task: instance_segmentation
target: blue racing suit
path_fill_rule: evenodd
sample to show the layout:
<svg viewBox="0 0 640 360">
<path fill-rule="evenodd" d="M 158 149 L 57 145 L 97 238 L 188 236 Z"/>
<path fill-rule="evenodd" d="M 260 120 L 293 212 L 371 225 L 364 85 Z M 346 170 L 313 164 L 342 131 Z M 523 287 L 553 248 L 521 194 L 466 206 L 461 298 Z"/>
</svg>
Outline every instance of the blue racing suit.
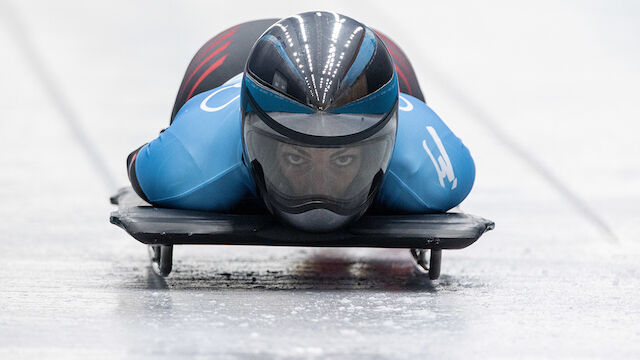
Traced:
<svg viewBox="0 0 640 360">
<path fill-rule="evenodd" d="M 189 99 L 178 112 L 171 125 L 155 139 L 141 148 L 132 162 L 139 187 L 149 202 L 164 207 L 230 212 L 243 199 L 256 196 L 256 188 L 249 169 L 242 156 L 241 121 L 239 102 L 241 78 L 240 74 L 222 86 L 199 94 Z M 409 213 L 443 212 L 459 204 L 471 190 L 475 175 L 474 163 L 467 148 L 425 103 L 409 95 L 400 93 L 397 137 L 392 157 L 374 206 L 383 211 Z"/>
</svg>

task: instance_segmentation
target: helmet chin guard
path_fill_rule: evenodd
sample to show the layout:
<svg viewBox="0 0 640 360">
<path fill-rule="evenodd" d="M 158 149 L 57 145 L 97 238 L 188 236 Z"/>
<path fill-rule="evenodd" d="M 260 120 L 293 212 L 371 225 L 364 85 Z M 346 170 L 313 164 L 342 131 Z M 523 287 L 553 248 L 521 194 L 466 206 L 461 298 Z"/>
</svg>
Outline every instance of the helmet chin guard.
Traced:
<svg viewBox="0 0 640 360">
<path fill-rule="evenodd" d="M 393 61 L 382 41 L 366 26 L 348 17 L 328 12 L 309 12 L 286 18 L 273 25 L 258 39 L 249 56 L 241 87 L 242 132 L 244 151 L 261 196 L 269 210 L 283 221 L 302 230 L 320 232 L 335 230 L 360 217 L 373 201 L 388 165 L 394 147 L 397 125 L 398 84 Z"/>
<path fill-rule="evenodd" d="M 326 232 L 333 231 L 339 228 L 343 227 L 356 218 L 356 215 L 343 215 L 337 214 L 329 210 L 322 208 L 318 208 L 297 214 L 288 213 L 277 210 L 276 211 L 275 215 L 279 217 L 292 226 L 305 231 L 314 232 Z"/>
</svg>

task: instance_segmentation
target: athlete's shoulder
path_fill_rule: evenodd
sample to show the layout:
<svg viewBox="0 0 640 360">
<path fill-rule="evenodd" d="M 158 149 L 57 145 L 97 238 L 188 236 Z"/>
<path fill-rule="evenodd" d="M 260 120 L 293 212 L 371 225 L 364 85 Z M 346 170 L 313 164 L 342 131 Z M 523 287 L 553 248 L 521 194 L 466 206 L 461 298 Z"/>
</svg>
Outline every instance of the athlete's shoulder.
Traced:
<svg viewBox="0 0 640 360">
<path fill-rule="evenodd" d="M 215 173 L 235 164 L 240 160 L 241 148 L 241 124 L 239 103 L 240 91 L 240 78 L 236 76 L 220 87 L 198 94 L 185 103 L 179 111 L 170 127 L 165 131 L 166 135 L 176 138 L 184 149 L 197 164 L 202 169 L 207 173 Z M 210 160 L 215 156 L 215 161 Z"/>
<path fill-rule="evenodd" d="M 239 111 L 238 102 L 240 95 L 240 91 L 242 74 L 238 74 L 219 87 L 197 94 L 188 100 L 180 109 L 177 113 L 173 123 L 183 123 L 185 118 L 191 119 L 195 117 L 198 118 L 203 117 L 210 118 L 225 117 L 231 113 Z"/>
<path fill-rule="evenodd" d="M 444 124 L 444 123 L 440 118 L 426 103 L 419 99 L 410 95 L 404 93 L 400 93 L 398 102 L 399 117 L 400 121 L 408 122 L 406 121 L 414 122 L 418 121 L 423 122 L 432 122 Z"/>
<path fill-rule="evenodd" d="M 445 211 L 460 203 L 470 191 L 475 177 L 475 166 L 468 150 L 462 142 L 427 104 L 412 96 L 402 93 L 399 98 L 399 116 L 396 143 L 379 200 L 385 207 L 401 211 L 418 212 Z"/>
<path fill-rule="evenodd" d="M 422 144 L 425 137 L 430 138 L 436 137 L 450 143 L 461 143 L 461 141 L 437 114 L 424 102 L 408 94 L 401 93 L 399 97 L 399 120 L 396 147 L 409 146 L 416 143 Z"/>
<path fill-rule="evenodd" d="M 244 194 L 249 186 L 242 162 L 241 124 L 239 109 L 239 82 L 235 78 L 220 87 L 198 94 L 185 103 L 176 115 L 172 124 L 159 137 L 148 144 L 141 150 L 136 163 L 137 176 L 143 191 L 153 202 L 166 206 L 196 209 L 218 210 L 224 209 Z"/>
</svg>

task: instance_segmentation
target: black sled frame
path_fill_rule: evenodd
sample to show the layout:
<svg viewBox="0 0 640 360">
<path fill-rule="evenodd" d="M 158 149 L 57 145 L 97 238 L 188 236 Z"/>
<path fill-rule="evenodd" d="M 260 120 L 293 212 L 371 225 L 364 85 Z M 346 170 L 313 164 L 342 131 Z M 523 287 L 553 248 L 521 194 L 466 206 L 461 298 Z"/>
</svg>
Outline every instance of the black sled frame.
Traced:
<svg viewBox="0 0 640 360">
<path fill-rule="evenodd" d="M 432 281 L 440 276 L 442 250 L 465 248 L 473 243 L 485 232 L 494 229 L 494 222 L 473 215 L 457 213 L 406 215 L 366 215 L 345 229 L 329 233 L 310 233 L 296 230 L 280 223 L 269 214 L 239 215 L 152 207 L 141 199 L 129 186 L 111 197 L 111 203 L 118 206 L 118 210 L 111 212 L 110 222 L 120 227 L 140 242 L 148 245 L 154 271 L 161 276 L 167 276 L 171 272 L 173 245 L 198 244 L 237 245 L 301 246 L 312 247 L 359 247 L 404 248 L 410 249 L 418 267 L 427 272 Z"/>
</svg>

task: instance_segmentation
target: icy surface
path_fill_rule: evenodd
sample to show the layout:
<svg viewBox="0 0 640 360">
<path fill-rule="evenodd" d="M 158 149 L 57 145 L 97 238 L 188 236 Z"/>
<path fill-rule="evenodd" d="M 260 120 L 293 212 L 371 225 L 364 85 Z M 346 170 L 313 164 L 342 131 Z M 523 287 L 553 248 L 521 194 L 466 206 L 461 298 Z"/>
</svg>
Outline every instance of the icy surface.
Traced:
<svg viewBox="0 0 640 360">
<path fill-rule="evenodd" d="M 640 7 L 632 1 L 509 2 L 351 2 L 297 3 L 270 1 L 231 6 L 215 2 L 112 1 L 99 3 L 75 1 L 0 1 L 0 232 L 0 291 L 0 359 L 39 358 L 349 358 L 640 358 L 640 192 L 639 127 L 640 48 L 638 42 Z M 412 60 L 429 103 L 470 148 L 478 168 L 476 187 L 461 208 L 496 221 L 496 229 L 465 250 L 443 252 L 442 278 L 432 282 L 414 268 L 409 251 L 394 250 L 243 247 L 176 247 L 174 271 L 166 280 L 151 274 L 145 247 L 108 223 L 109 195 L 126 182 L 125 155 L 166 127 L 177 87 L 193 52 L 212 35 L 236 23 L 259 17 L 278 17 L 318 7 L 345 13 L 383 31 L 398 41 Z"/>
</svg>

